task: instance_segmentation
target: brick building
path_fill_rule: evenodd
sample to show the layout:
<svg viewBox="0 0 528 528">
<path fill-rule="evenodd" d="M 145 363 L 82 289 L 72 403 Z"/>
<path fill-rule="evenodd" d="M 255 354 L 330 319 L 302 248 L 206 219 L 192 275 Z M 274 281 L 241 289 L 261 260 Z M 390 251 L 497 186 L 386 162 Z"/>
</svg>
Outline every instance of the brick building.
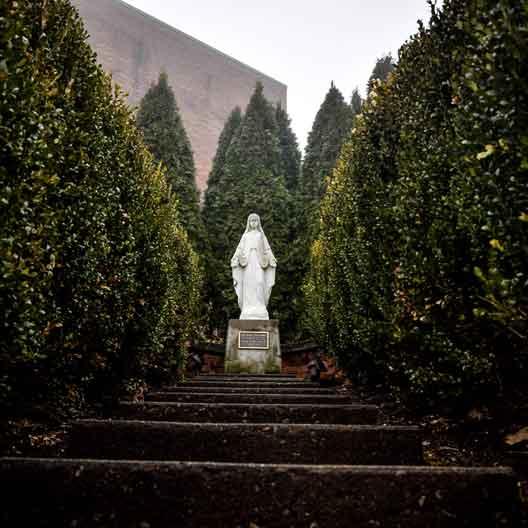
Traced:
<svg viewBox="0 0 528 528">
<path fill-rule="evenodd" d="M 205 189 L 219 135 L 230 112 L 237 105 L 245 109 L 257 81 L 263 82 L 265 96 L 271 101 L 280 103 L 286 108 L 287 89 L 285 85 L 119 0 L 71 0 L 78 8 L 90 36 L 90 42 L 95 51 L 102 66 L 128 94 L 129 102 L 133 105 L 137 105 L 152 83 L 157 81 L 160 71 L 166 71 L 175 94 L 182 117 L 193 148 L 197 172 L 197 186 L 201 192 Z"/>
</svg>

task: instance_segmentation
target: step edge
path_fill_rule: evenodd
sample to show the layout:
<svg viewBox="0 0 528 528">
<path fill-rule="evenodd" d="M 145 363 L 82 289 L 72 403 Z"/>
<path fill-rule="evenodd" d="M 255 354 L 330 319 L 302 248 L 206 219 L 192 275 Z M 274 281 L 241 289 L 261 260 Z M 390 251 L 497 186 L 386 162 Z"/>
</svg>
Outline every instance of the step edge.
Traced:
<svg viewBox="0 0 528 528">
<path fill-rule="evenodd" d="M 150 396 L 164 394 L 176 394 L 180 395 L 184 394 L 195 395 L 199 394 L 204 395 L 227 395 L 225 394 L 244 396 L 275 396 L 279 397 L 284 396 L 313 396 L 330 397 L 349 398 L 353 395 L 347 395 L 336 393 L 315 393 L 311 394 L 307 393 L 272 393 L 274 392 L 266 393 L 247 393 L 243 392 L 239 393 L 235 392 L 205 392 L 200 391 L 194 392 L 188 392 L 155 391 L 145 393 Z"/>
<path fill-rule="evenodd" d="M 360 431 L 370 430 L 383 431 L 406 432 L 421 432 L 424 430 L 419 426 L 410 426 L 366 424 L 303 424 L 287 423 L 289 424 L 271 422 L 259 423 L 249 423 L 243 422 L 229 423 L 207 422 L 190 422 L 168 421 L 146 420 L 134 420 L 109 418 L 111 419 L 81 419 L 72 421 L 70 426 L 82 425 L 87 426 L 91 424 L 101 425 L 106 424 L 147 425 L 155 427 L 170 428 L 170 427 L 179 426 L 183 428 L 228 428 L 232 429 L 239 428 L 262 428 L 266 427 L 288 429 L 309 429 L 334 431 L 341 430 L 351 431 L 355 430 Z"/>
<path fill-rule="evenodd" d="M 183 467 L 234 468 L 241 467 L 251 469 L 299 469 L 303 468 L 320 472 L 325 470 L 345 473 L 352 472 L 371 474 L 378 473 L 396 473 L 407 474 L 411 473 L 418 474 L 430 473 L 435 474 L 460 474 L 485 475 L 495 474 L 515 477 L 515 472 L 511 466 L 484 466 L 480 467 L 468 466 L 438 466 L 416 465 L 349 465 L 319 464 L 282 464 L 272 463 L 193 461 L 162 460 L 108 459 L 78 458 L 15 457 L 14 457 L 0 457 L 0 463 L 6 462 L 25 463 L 65 464 L 95 465 L 108 465 L 125 466 L 129 465 L 148 466 Z"/>
<path fill-rule="evenodd" d="M 249 408 L 277 408 L 281 409 L 283 408 L 294 409 L 298 408 L 303 409 L 317 409 L 328 410 L 332 409 L 361 410 L 380 410 L 379 406 L 372 404 L 357 404 L 353 403 L 349 404 L 301 404 L 273 403 L 269 404 L 261 403 L 239 403 L 229 402 L 225 403 L 207 402 L 174 402 L 152 401 L 141 401 L 137 402 L 121 401 L 118 405 L 127 406 L 140 406 L 145 405 L 155 407 L 176 407 L 178 408 L 187 406 L 192 407 L 234 408 L 238 407 Z"/>
</svg>

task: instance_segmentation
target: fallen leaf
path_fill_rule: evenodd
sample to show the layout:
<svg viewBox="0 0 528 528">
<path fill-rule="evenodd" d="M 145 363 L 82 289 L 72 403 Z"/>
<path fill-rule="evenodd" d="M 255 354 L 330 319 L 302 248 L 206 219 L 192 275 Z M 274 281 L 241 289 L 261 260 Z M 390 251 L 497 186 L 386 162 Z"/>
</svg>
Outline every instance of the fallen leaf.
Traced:
<svg viewBox="0 0 528 528">
<path fill-rule="evenodd" d="M 505 437 L 505 442 L 509 445 L 514 445 L 526 441 L 528 442 L 528 427 L 524 427 L 515 433 L 509 435 Z"/>
</svg>

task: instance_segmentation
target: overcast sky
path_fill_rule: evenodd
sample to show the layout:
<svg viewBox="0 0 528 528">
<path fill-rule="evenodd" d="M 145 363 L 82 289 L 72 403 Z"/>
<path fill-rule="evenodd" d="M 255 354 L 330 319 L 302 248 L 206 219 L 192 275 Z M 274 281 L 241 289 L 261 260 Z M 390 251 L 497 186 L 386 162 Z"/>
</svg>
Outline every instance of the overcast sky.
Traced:
<svg viewBox="0 0 528 528">
<path fill-rule="evenodd" d="M 425 0 L 184 0 L 125 0 L 130 4 L 287 85 L 288 89 L 288 111 L 301 148 L 303 149 L 316 114 L 333 80 L 348 102 L 354 87 L 358 87 L 362 95 L 377 58 L 389 52 L 396 58 L 400 46 L 417 30 L 417 20 L 429 21 L 429 7 Z"/>
</svg>

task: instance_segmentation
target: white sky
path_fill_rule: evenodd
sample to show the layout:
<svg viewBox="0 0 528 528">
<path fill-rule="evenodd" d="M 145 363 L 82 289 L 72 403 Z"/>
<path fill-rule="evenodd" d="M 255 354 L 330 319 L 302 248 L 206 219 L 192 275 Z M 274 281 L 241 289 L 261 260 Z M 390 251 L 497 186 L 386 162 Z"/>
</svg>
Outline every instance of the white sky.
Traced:
<svg viewBox="0 0 528 528">
<path fill-rule="evenodd" d="M 389 52 L 397 59 L 399 47 L 417 30 L 417 20 L 429 21 L 429 7 L 425 0 L 180 0 L 126 0 L 126 2 L 287 85 L 288 89 L 288 110 L 300 147 L 304 148 L 316 114 L 333 80 L 348 102 L 354 87 L 358 87 L 362 95 L 377 58 Z"/>
</svg>

